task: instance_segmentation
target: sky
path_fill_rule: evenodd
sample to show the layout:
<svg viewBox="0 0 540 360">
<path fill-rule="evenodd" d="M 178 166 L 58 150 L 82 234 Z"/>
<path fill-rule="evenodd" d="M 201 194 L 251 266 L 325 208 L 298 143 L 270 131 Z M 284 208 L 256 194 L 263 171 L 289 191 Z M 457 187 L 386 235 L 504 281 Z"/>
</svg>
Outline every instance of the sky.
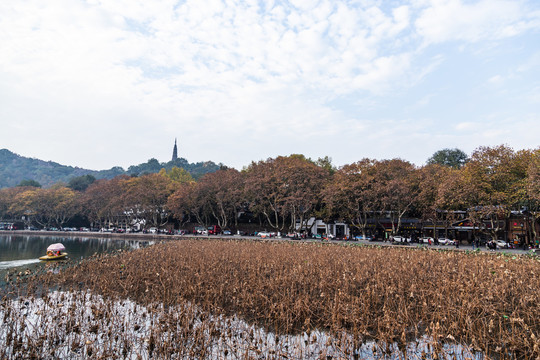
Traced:
<svg viewBox="0 0 540 360">
<path fill-rule="evenodd" d="M 254 161 L 300 153 L 314 160 L 328 155 L 337 167 L 367 158 L 380 159 L 402 158 L 420 166 L 437 150 L 456 147 L 469 154 L 481 146 L 508 145 L 516 150 L 540 147 L 540 0 L 292 0 L 288 1 L 198 0 L 19 0 L 0 2 L 0 146 L 23 156 L 96 170 L 140 164 L 153 157 L 164 163 L 171 159 L 174 142 L 178 138 L 178 155 L 191 162 L 210 161 L 241 169 Z"/>
</svg>

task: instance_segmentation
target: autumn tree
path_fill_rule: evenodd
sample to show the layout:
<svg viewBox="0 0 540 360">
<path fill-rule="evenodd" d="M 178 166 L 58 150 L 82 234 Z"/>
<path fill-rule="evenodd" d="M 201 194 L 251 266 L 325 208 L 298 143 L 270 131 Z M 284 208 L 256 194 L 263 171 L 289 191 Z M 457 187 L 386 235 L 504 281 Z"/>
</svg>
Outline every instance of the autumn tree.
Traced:
<svg viewBox="0 0 540 360">
<path fill-rule="evenodd" d="M 540 148 L 531 152 L 530 160 L 527 169 L 527 175 L 525 187 L 526 193 L 526 202 L 528 218 L 530 219 L 528 226 L 535 241 L 538 239 L 537 226 L 538 221 L 540 218 Z"/>
<path fill-rule="evenodd" d="M 27 210 L 17 204 L 19 195 L 30 190 L 34 192 L 37 188 L 32 186 L 30 187 L 26 187 L 16 186 L 18 187 L 0 189 L 0 220 L 8 220 L 12 221 L 25 215 L 25 220 L 30 210 Z"/>
<path fill-rule="evenodd" d="M 401 228 L 402 217 L 410 210 L 418 195 L 418 180 L 415 173 L 415 166 L 408 162 L 400 159 L 393 159 L 391 160 L 383 160 L 375 163 L 373 169 L 373 174 L 374 192 L 377 199 L 377 208 L 383 213 L 390 218 L 393 235 Z"/>
<path fill-rule="evenodd" d="M 166 208 L 169 214 L 180 222 L 180 226 L 183 226 L 190 218 L 186 205 L 178 202 L 183 197 L 179 195 L 185 190 L 191 189 L 197 184 L 189 172 L 182 168 L 174 166 L 168 172 L 164 167 L 160 170 L 159 174 L 166 177 L 170 180 L 169 186 L 170 194 L 167 199 Z"/>
<path fill-rule="evenodd" d="M 212 219 L 215 219 L 220 227 L 225 228 L 233 221 L 236 228 L 239 212 L 243 209 L 245 204 L 244 189 L 244 175 L 235 169 L 223 169 L 215 172 L 204 175 L 199 181 L 196 186 L 197 198 L 201 207 L 201 211 L 205 211 L 211 214 Z"/>
<path fill-rule="evenodd" d="M 499 231 L 503 230 L 505 222 L 510 216 L 512 210 L 516 209 L 523 199 L 524 195 L 523 189 L 526 182 L 530 151 L 515 152 L 512 148 L 502 145 L 495 147 L 480 147 L 472 154 L 471 159 L 462 170 L 462 190 L 455 195 L 463 198 L 463 203 L 468 205 L 469 216 L 482 226 L 484 232 L 489 233 L 495 240 Z M 486 220 L 490 226 L 485 226 Z"/>
<path fill-rule="evenodd" d="M 197 198 L 197 182 L 187 182 L 181 184 L 174 193 L 169 196 L 167 203 L 167 207 L 173 216 L 175 218 L 180 221 L 181 226 L 190 221 L 190 217 L 194 216 L 198 223 L 206 225 L 209 223 L 208 219 L 203 212 L 200 206 L 200 203 Z"/>
<path fill-rule="evenodd" d="M 340 169 L 336 171 L 331 180 L 326 187 L 324 193 L 324 201 L 331 213 L 338 214 L 345 220 L 349 221 L 355 226 L 359 228 L 365 237 L 369 218 L 373 218 L 373 216 L 378 209 L 375 178 L 374 167 L 377 161 L 366 158 L 358 162 L 344 166 Z"/>
<path fill-rule="evenodd" d="M 437 237 L 437 224 L 442 221 L 446 234 L 454 218 L 452 215 L 454 210 L 451 204 L 444 202 L 441 197 L 445 192 L 444 186 L 450 186 L 450 182 L 457 174 L 457 170 L 450 167 L 444 166 L 437 164 L 430 164 L 420 168 L 416 171 L 418 182 L 418 195 L 415 202 L 415 207 L 423 222 L 427 222 L 433 224 L 434 237 Z M 450 199 L 453 193 L 450 193 Z M 452 189 L 455 191 L 460 189 Z"/>
<path fill-rule="evenodd" d="M 56 226 L 61 227 L 78 212 L 78 207 L 77 194 L 72 190 L 61 185 L 57 185 L 48 189 L 32 188 L 17 194 L 15 200 L 12 205 L 11 210 L 15 213 L 26 215 L 31 217 L 33 221 L 44 227 Z"/>
<path fill-rule="evenodd" d="M 328 170 L 319 166 L 301 155 L 293 155 L 286 157 L 279 157 L 251 164 L 246 170 L 246 193 L 251 209 L 262 216 L 272 228 L 282 231 L 287 227 L 292 230 L 298 223 L 301 228 L 307 228 L 307 224 L 316 207 L 320 203 L 323 186 L 329 175 Z"/>
<path fill-rule="evenodd" d="M 125 184 L 131 177 L 122 175 L 109 180 L 98 180 L 91 184 L 84 193 L 81 200 L 81 204 L 83 208 L 83 212 L 88 218 L 94 226 L 106 226 L 113 224 L 119 225 L 119 219 L 125 216 L 136 216 L 128 212 L 127 213 L 124 205 L 125 191 Z"/>
<path fill-rule="evenodd" d="M 124 200 L 124 212 L 132 214 L 142 220 L 146 226 L 163 227 L 169 220 L 169 214 L 166 207 L 169 196 L 178 188 L 172 184 L 172 180 L 167 176 L 162 173 L 153 173 L 137 177 L 133 177 L 125 181 L 124 187 L 125 191 Z"/>
</svg>

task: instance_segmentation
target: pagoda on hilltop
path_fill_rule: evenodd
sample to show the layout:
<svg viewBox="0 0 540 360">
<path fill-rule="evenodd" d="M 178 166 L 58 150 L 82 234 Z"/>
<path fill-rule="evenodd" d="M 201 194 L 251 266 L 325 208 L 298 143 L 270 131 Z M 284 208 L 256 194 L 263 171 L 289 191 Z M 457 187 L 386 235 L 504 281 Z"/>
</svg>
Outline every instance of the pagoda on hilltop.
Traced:
<svg viewBox="0 0 540 360">
<path fill-rule="evenodd" d="M 177 140 L 175 137 L 175 143 L 173 148 L 172 161 L 173 161 L 177 160 L 178 156 L 177 145 Z"/>
</svg>

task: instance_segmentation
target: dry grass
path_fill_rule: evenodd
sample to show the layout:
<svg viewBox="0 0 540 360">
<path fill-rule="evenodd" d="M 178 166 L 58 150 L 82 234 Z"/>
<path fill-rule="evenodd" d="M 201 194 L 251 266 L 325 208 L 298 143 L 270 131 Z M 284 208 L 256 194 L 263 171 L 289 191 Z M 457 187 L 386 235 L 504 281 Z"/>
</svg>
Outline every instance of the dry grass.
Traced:
<svg viewBox="0 0 540 360">
<path fill-rule="evenodd" d="M 381 344 L 396 344 L 403 348 L 412 341 L 426 336 L 433 340 L 432 354 L 438 354 L 446 343 L 459 343 L 489 356 L 531 359 L 540 357 L 540 327 L 538 307 L 540 288 L 540 261 L 531 258 L 423 250 L 272 242 L 182 240 L 159 244 L 143 250 L 97 257 L 59 274 L 47 274 L 39 279 L 39 284 L 86 291 L 112 299 L 129 299 L 144 305 L 160 304 L 164 309 L 195 303 L 201 314 L 212 314 L 216 316 L 237 316 L 276 334 L 310 334 L 317 329 L 326 331 L 339 339 L 345 333 L 349 335 L 347 344 L 338 343 L 345 355 L 350 355 L 364 343 L 372 339 Z M 169 323 L 166 333 L 176 335 L 183 328 L 176 320 Z M 209 315 L 199 315 L 198 322 L 205 322 Z M 209 358 L 207 354 L 198 354 L 199 358 Z M 29 284 L 31 290 L 37 282 Z"/>
</svg>

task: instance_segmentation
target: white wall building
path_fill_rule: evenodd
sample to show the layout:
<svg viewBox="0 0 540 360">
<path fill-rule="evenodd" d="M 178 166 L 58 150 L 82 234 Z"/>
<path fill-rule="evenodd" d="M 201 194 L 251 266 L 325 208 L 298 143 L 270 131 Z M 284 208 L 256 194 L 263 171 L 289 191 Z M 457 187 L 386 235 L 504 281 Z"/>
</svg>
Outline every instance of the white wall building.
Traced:
<svg viewBox="0 0 540 360">
<path fill-rule="evenodd" d="M 336 238 L 340 238 L 349 237 L 350 233 L 349 227 L 346 223 L 338 222 L 326 223 L 322 220 L 311 217 L 307 222 L 307 230 L 314 234 L 325 234 L 330 235 Z M 305 230 L 305 226 L 302 230 L 300 222 L 297 222 L 295 228 L 298 231 Z"/>
</svg>

